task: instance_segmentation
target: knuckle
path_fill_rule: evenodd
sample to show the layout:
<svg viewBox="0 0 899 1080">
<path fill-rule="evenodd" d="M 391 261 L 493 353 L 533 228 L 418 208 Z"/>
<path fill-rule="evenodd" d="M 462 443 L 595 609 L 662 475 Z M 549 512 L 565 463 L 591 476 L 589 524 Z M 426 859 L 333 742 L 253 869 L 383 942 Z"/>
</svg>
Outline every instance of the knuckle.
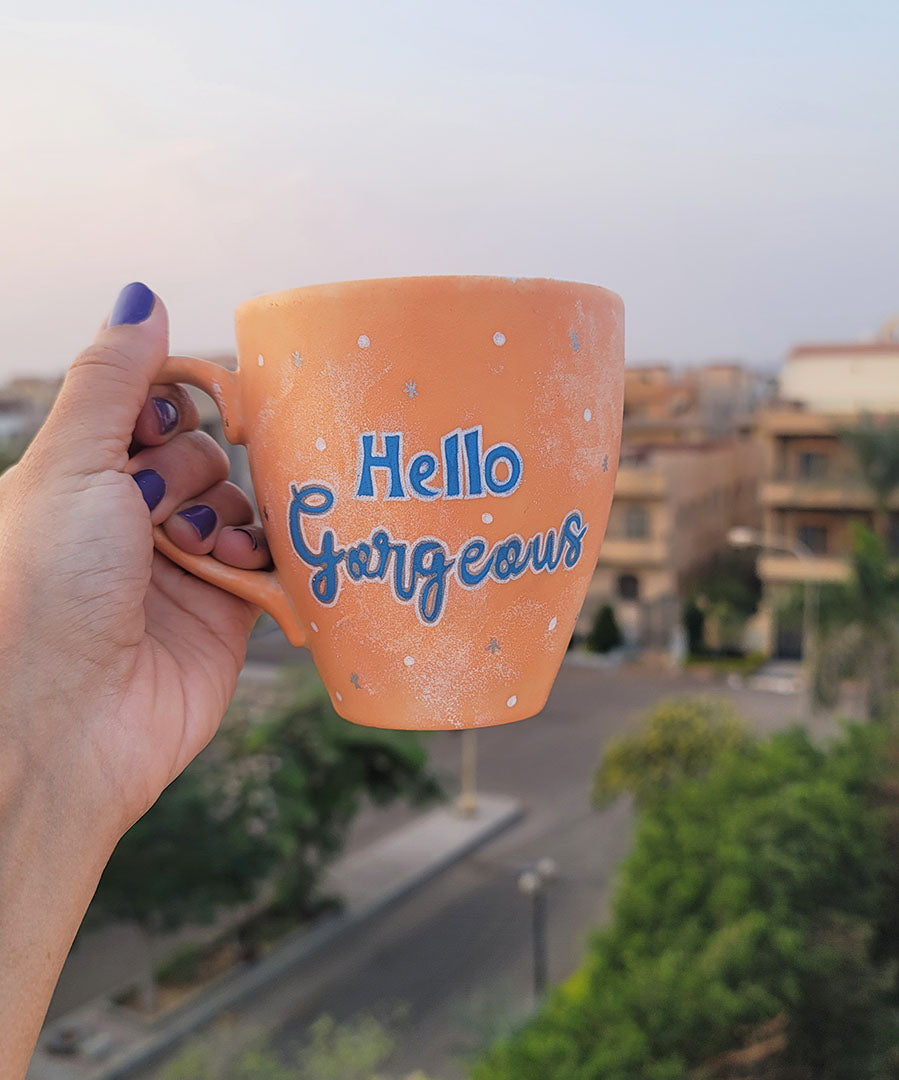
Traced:
<svg viewBox="0 0 899 1080">
<path fill-rule="evenodd" d="M 100 366 L 108 368 L 127 369 L 133 367 L 134 360 L 116 346 L 105 343 L 94 342 L 81 351 L 76 357 L 71 366 L 76 371 L 85 368 Z"/>
</svg>

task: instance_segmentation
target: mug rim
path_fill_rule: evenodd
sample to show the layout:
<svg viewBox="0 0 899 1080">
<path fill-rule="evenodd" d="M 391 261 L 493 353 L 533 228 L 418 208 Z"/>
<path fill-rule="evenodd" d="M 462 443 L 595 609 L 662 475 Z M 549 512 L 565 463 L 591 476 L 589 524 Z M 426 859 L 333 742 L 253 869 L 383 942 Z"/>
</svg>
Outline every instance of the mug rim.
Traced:
<svg viewBox="0 0 899 1080">
<path fill-rule="evenodd" d="M 271 308 L 284 305 L 304 294 L 323 292 L 345 287 L 376 284 L 386 285 L 391 284 L 395 285 L 426 281 L 448 283 L 452 282 L 465 283 L 483 282 L 500 283 L 513 286 L 520 282 L 530 285 L 548 285 L 562 287 L 584 289 L 603 293 L 609 301 L 623 306 L 623 299 L 619 294 L 610 289 L 593 283 L 567 279 L 502 275 L 451 274 L 407 275 L 351 279 L 299 286 L 255 295 L 239 303 L 235 311 L 235 320 L 246 310 L 260 306 Z"/>
</svg>

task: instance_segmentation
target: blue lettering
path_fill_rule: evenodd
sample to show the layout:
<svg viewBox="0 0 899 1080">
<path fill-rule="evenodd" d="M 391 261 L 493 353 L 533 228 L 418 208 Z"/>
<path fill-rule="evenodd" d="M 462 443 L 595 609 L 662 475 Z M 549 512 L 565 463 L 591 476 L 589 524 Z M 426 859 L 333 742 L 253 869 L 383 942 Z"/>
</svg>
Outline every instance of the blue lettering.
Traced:
<svg viewBox="0 0 899 1080">
<path fill-rule="evenodd" d="M 581 555 L 583 538 L 587 531 L 588 526 L 583 524 L 579 511 L 572 511 L 566 518 L 562 526 L 561 535 L 563 548 L 567 548 L 564 555 L 565 566 L 571 568 L 577 563 Z"/>
<path fill-rule="evenodd" d="M 492 493 L 498 495 L 507 495 L 512 493 L 520 483 L 522 472 L 522 460 L 517 451 L 510 444 L 497 444 L 489 450 L 486 456 L 484 466 L 485 481 L 487 486 Z M 500 461 L 504 461 L 508 464 L 509 475 L 503 482 L 496 479 L 496 466 Z"/>
<path fill-rule="evenodd" d="M 539 572 L 547 568 L 552 573 L 557 567 L 562 557 L 562 547 L 560 543 L 557 550 L 555 548 L 557 537 L 554 529 L 549 529 L 546 534 L 542 554 L 539 547 L 542 534 L 536 534 L 530 542 L 532 553 L 531 557 L 534 571 Z"/>
<path fill-rule="evenodd" d="M 415 456 L 410 463 L 408 471 L 408 482 L 413 492 L 420 497 L 426 499 L 432 499 L 440 496 L 440 491 L 426 487 L 424 482 L 434 475 L 438 467 L 436 456 L 428 452 L 422 452 Z"/>
<path fill-rule="evenodd" d="M 374 452 L 374 433 L 365 433 L 360 436 L 360 445 L 361 458 L 356 496 L 360 498 L 375 498 L 375 487 L 372 472 L 373 468 L 387 468 L 390 473 L 390 484 L 387 499 L 402 499 L 406 497 L 402 482 L 401 467 L 401 452 L 402 434 L 383 434 L 384 453 L 379 455 Z"/>
<path fill-rule="evenodd" d="M 461 495 L 458 458 L 459 442 L 458 433 L 454 433 L 443 438 L 441 442 L 444 468 L 445 497 L 450 498 L 457 498 Z"/>
<path fill-rule="evenodd" d="M 466 463 L 467 461 L 467 497 L 476 497 L 484 494 L 481 479 L 481 428 L 477 427 L 466 432 L 464 436 Z"/>
<path fill-rule="evenodd" d="M 345 554 L 343 550 L 334 546 L 334 533 L 328 529 L 323 535 L 321 552 L 317 554 L 309 547 L 302 530 L 302 515 L 319 516 L 331 511 L 334 501 L 334 494 L 324 486 L 309 485 L 301 489 L 292 488 L 293 496 L 289 509 L 289 525 L 292 544 L 299 557 L 310 566 L 321 567 L 310 580 L 310 587 L 315 597 L 324 604 L 333 604 L 339 591 L 338 565 Z"/>
<path fill-rule="evenodd" d="M 490 571 L 492 555 L 480 569 L 473 569 L 472 564 L 476 563 L 487 553 L 487 544 L 485 540 L 478 537 L 469 541 L 460 552 L 458 559 L 457 574 L 461 583 L 467 587 L 474 588 L 481 584 L 488 575 Z"/>
<path fill-rule="evenodd" d="M 446 549 L 442 543 L 435 541 L 421 541 L 415 548 L 413 554 L 414 575 L 422 575 L 426 579 L 420 590 L 418 601 L 418 607 L 422 620 L 428 624 L 433 624 L 440 616 L 443 610 L 447 576 L 455 561 L 446 557 Z"/>
</svg>

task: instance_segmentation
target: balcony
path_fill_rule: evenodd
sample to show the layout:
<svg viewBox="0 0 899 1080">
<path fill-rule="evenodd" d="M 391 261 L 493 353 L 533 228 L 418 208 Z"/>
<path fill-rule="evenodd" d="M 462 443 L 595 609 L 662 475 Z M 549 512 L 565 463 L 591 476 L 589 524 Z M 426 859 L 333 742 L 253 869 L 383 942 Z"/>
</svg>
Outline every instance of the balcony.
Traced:
<svg viewBox="0 0 899 1080">
<path fill-rule="evenodd" d="M 657 470 L 625 463 L 620 466 L 617 475 L 614 496 L 616 500 L 632 498 L 636 499 L 661 498 L 666 495 L 666 484 L 664 474 Z"/>
<path fill-rule="evenodd" d="M 827 583 L 839 583 L 847 581 L 850 575 L 850 566 L 847 558 L 836 556 L 818 556 L 801 559 L 790 555 L 764 554 L 759 557 L 757 567 L 759 576 L 765 584 L 778 583 L 801 583 L 807 581 Z"/>
<path fill-rule="evenodd" d="M 848 474 L 844 476 L 818 479 L 778 478 L 763 481 L 759 486 L 759 497 L 762 507 L 790 509 L 795 508 L 871 511 L 875 506 L 874 496 L 869 486 L 857 475 Z M 890 505 L 899 507 L 899 495 L 890 501 Z"/>
<path fill-rule="evenodd" d="M 664 540 L 650 538 L 636 539 L 607 535 L 603 543 L 598 562 L 599 566 L 628 567 L 666 565 L 668 558 L 667 546 Z"/>
</svg>

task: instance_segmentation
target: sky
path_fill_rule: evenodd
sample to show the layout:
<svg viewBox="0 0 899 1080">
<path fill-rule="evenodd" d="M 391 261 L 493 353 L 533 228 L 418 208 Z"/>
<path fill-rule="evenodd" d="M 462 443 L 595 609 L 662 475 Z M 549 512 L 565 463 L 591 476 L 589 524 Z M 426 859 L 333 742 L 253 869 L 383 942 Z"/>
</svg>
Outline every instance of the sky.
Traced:
<svg viewBox="0 0 899 1080">
<path fill-rule="evenodd" d="M 91 338 L 125 282 L 144 279 L 170 308 L 173 352 L 208 352 L 233 349 L 233 308 L 251 295 L 318 282 L 409 274 L 476 273 L 583 280 L 612 288 L 625 299 L 629 361 L 739 359 L 771 371 L 797 342 L 849 340 L 872 333 L 899 308 L 899 5 L 893 0 L 628 1 L 531 0 L 256 0 L 252 3 L 159 0 L 143 5 L 44 0 L 39 7 L 0 1 L 0 375 L 59 373 Z"/>
</svg>

